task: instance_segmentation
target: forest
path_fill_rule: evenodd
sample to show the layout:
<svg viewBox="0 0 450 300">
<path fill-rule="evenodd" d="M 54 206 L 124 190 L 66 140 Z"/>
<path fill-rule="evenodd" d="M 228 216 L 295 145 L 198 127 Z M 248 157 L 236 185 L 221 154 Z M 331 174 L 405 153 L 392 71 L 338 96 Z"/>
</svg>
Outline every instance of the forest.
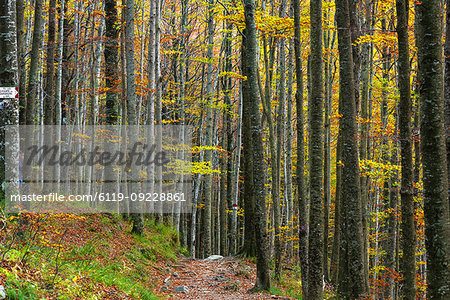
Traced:
<svg viewBox="0 0 450 300">
<path fill-rule="evenodd" d="M 450 299 L 450 0 L 273 0 L 0 0 L 0 299 L 168 299 L 328 299 Z M 168 207 L 134 201 L 101 209 L 95 204 L 88 204 L 92 211 L 38 213 L 25 203 L 16 212 L 8 209 L 11 191 L 22 186 L 22 177 L 42 194 L 58 192 L 64 200 L 75 194 L 129 195 L 162 194 L 178 200 L 186 196 L 188 204 Z M 68 168 L 27 166 L 20 151 L 34 142 L 40 145 L 49 142 L 50 131 L 56 134 L 55 144 L 76 149 L 103 144 L 103 153 L 115 147 L 124 151 L 128 164 L 122 168 L 104 164 Z M 128 143 L 140 141 L 143 129 L 155 142 L 155 150 L 171 152 L 175 167 L 136 167 Z M 99 130 L 114 129 L 102 140 L 89 129 Z M 174 179 L 175 194 L 161 182 Z M 201 287 L 187 276 L 205 278 Z M 57 183 L 42 184 L 54 175 Z M 113 141 L 116 136 L 124 135 L 120 142 Z M 34 128 L 31 134 L 22 128 Z"/>
</svg>

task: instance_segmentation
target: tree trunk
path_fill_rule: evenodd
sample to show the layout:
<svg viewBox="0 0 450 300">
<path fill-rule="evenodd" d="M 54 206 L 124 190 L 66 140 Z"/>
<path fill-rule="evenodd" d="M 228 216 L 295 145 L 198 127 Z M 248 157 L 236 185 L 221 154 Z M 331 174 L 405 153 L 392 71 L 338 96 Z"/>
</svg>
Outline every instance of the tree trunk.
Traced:
<svg viewBox="0 0 450 300">
<path fill-rule="evenodd" d="M 398 43 L 399 51 L 399 88 L 400 92 L 399 113 L 399 123 L 401 147 L 401 172 L 402 174 L 400 196 L 401 194 L 401 210 L 402 220 L 401 224 L 402 236 L 402 246 L 403 254 L 401 262 L 401 271 L 403 274 L 403 286 L 402 293 L 404 299 L 415 299 L 416 295 L 415 277 L 416 277 L 415 255 L 416 245 L 416 239 L 414 219 L 414 197 L 412 148 L 411 120 L 412 108 L 412 104 L 410 96 L 410 76 L 409 53 L 408 30 L 409 3 L 405 0 L 396 0 L 397 22 Z"/>
<path fill-rule="evenodd" d="M 286 115 L 286 129 L 285 164 L 285 195 L 286 203 L 288 207 L 286 211 L 287 215 L 285 218 L 289 227 L 289 232 L 288 236 L 289 241 L 287 247 L 287 253 L 288 257 L 292 257 L 294 247 L 293 246 L 293 237 L 292 235 L 294 226 L 293 221 L 294 211 L 292 185 L 292 137 L 292 119 L 293 97 L 294 68 L 294 42 L 292 38 L 289 41 L 288 72 L 288 76 L 287 83 L 288 87 Z"/>
<path fill-rule="evenodd" d="M 227 140 L 226 144 L 227 148 L 226 183 L 226 199 L 228 203 L 228 210 L 234 212 L 233 205 L 234 201 L 232 201 L 233 195 L 233 134 L 232 113 L 234 110 L 231 102 L 232 78 L 228 77 L 224 82 L 225 95 L 224 96 L 224 101 L 226 113 L 224 122 L 227 124 L 226 131 L 224 131 Z M 227 22 L 227 31 L 225 43 L 225 65 L 224 63 L 225 72 L 231 72 L 233 67 L 232 54 L 232 49 L 233 25 L 231 22 Z M 233 213 L 230 213 L 228 220 L 228 239 L 227 237 L 229 247 L 225 251 L 225 255 L 234 254 L 234 250 L 232 250 L 232 240 L 235 240 L 235 232 L 233 228 Z M 237 147 L 241 147 L 237 144 L 236 142 Z"/>
<path fill-rule="evenodd" d="M 329 244 L 329 210 L 331 198 L 331 122 L 330 117 L 332 113 L 332 101 L 333 79 L 333 65 L 331 51 L 333 47 L 335 35 L 333 37 L 333 43 L 331 43 L 331 30 L 324 31 L 324 47 L 326 52 L 324 58 L 325 63 L 324 70 L 325 75 L 324 90 L 324 104 L 325 108 L 324 123 L 324 220 L 323 249 L 323 268 L 324 280 L 328 282 L 329 280 L 329 265 L 328 261 L 329 255 L 328 256 Z M 325 21 L 328 26 L 330 24 L 329 17 L 329 7 L 327 11 L 324 15 Z"/>
<path fill-rule="evenodd" d="M 252 257 L 256 256 L 256 246 L 255 227 L 253 221 L 255 218 L 254 214 L 255 212 L 255 194 L 253 180 L 254 182 L 253 161 L 252 156 L 254 143 L 252 142 L 251 123 L 249 105 L 243 104 L 243 114 L 242 118 L 243 128 L 243 161 L 244 191 L 243 196 L 245 216 L 244 217 L 244 238 L 244 245 L 243 250 L 246 255 Z M 247 58 L 246 48 L 246 31 L 244 31 L 241 54 L 243 58 Z M 248 73 L 248 64 L 246 59 L 242 59 L 242 72 L 244 75 Z M 248 94 L 249 90 L 246 86 L 244 81 L 242 90 L 243 100 L 249 98 Z"/>
<path fill-rule="evenodd" d="M 206 146 L 211 147 L 213 143 L 213 109 L 212 105 L 214 92 L 213 87 L 213 54 L 214 32 L 214 1 L 210 0 L 208 8 L 208 38 L 207 59 L 208 63 L 207 68 L 207 112 Z M 205 223 L 203 224 L 204 228 L 204 253 L 205 257 L 211 256 L 212 246 L 212 232 L 211 228 L 212 216 L 212 202 L 213 198 L 212 191 L 213 174 L 206 174 L 205 179 Z M 206 149 L 205 161 L 212 165 L 212 149 Z"/>
<path fill-rule="evenodd" d="M 322 30 L 322 2 L 317 0 L 310 2 L 311 16 L 311 94 L 310 98 L 311 102 L 310 121 L 310 152 L 309 156 L 310 162 L 310 212 L 309 221 L 308 278 L 308 293 L 307 299 L 321 299 L 323 287 L 323 197 L 323 93 Z"/>
<path fill-rule="evenodd" d="M 361 75 L 362 79 L 360 111 L 362 122 L 360 129 L 360 160 L 368 160 L 369 140 L 369 115 L 368 111 L 369 101 L 370 79 L 371 70 L 370 61 L 370 57 L 372 44 L 368 42 L 362 45 L 362 52 Z M 368 283 L 369 273 L 368 250 L 368 220 L 367 216 L 368 214 L 367 210 L 368 202 L 368 185 L 369 177 L 366 175 L 362 175 L 360 179 L 361 187 L 361 198 L 363 235 L 364 245 L 364 271 L 367 283 Z M 371 13 L 372 15 L 372 6 L 371 1 L 365 0 L 365 13 L 364 30 L 369 30 L 372 22 Z"/>
<path fill-rule="evenodd" d="M 306 190 L 304 176 L 304 139 L 303 96 L 303 82 L 302 59 L 301 45 L 300 2 L 299 0 L 293 0 L 294 12 L 294 25 L 295 27 L 294 36 L 295 61 L 297 90 L 295 95 L 296 99 L 297 145 L 297 155 L 296 178 L 298 196 L 299 218 L 299 253 L 301 269 L 302 289 L 303 295 L 307 295 L 307 289 L 308 285 L 307 276 L 308 272 L 307 247 L 307 217 Z"/>
<path fill-rule="evenodd" d="M 56 27 L 55 23 L 56 0 L 49 0 L 48 23 L 47 48 L 45 86 L 44 111 L 44 124 L 49 125 L 54 124 L 55 109 L 54 80 L 54 68 L 55 46 L 55 36 Z"/>
<path fill-rule="evenodd" d="M 118 55 L 119 57 L 118 48 L 118 43 L 119 33 L 116 27 L 117 17 L 116 0 L 105 0 L 105 11 L 106 15 L 105 20 L 106 25 L 105 32 L 106 39 L 104 52 L 105 60 L 105 82 L 107 90 L 106 93 L 106 124 L 114 125 L 117 124 L 118 116 L 117 90 L 118 72 Z"/>
<path fill-rule="evenodd" d="M 161 76 L 161 58 L 160 54 L 161 40 L 161 0 L 155 0 L 155 50 L 154 63 L 155 97 L 155 131 L 154 129 L 156 144 L 156 151 L 161 153 L 162 149 L 162 99 Z M 162 170 L 161 166 L 155 166 L 155 192 L 159 194 L 162 192 Z M 155 220 L 157 223 L 162 221 L 162 204 L 157 202 L 155 206 Z"/>
<path fill-rule="evenodd" d="M 366 292 L 366 284 L 364 278 L 364 256 L 362 244 L 362 227 L 360 193 L 359 178 L 359 168 L 357 140 L 356 106 L 354 88 L 354 80 L 352 50 L 350 23 L 349 5 L 348 0 L 336 0 L 336 20 L 338 29 L 338 46 L 340 65 L 340 88 L 339 93 L 340 103 L 342 106 L 340 124 L 340 130 L 342 138 L 342 200 L 340 210 L 340 228 L 341 234 L 340 239 L 338 289 L 338 293 L 344 298 L 349 298 L 354 299 L 363 296 Z"/>
<path fill-rule="evenodd" d="M 113 0 L 105 0 L 105 4 L 104 4 L 106 16 L 105 17 L 105 44 L 104 48 L 105 68 L 106 100 L 105 109 L 106 117 L 105 117 L 107 125 L 117 125 L 118 121 L 118 88 L 117 84 L 118 80 L 118 67 L 119 59 L 118 44 L 119 33 L 116 27 L 117 15 L 116 2 Z M 115 191 L 117 184 L 116 180 L 112 180 L 118 175 L 115 175 L 114 168 L 111 164 L 106 164 L 104 168 L 104 175 L 106 179 L 105 184 L 105 188 L 107 192 L 111 192 Z M 106 147 L 116 147 L 116 145 L 107 142 Z M 109 206 L 113 209 L 118 210 L 117 204 L 113 208 L 114 202 Z"/>
<path fill-rule="evenodd" d="M 445 66 L 445 83 L 444 88 L 445 110 L 445 119 L 446 137 L 447 159 L 447 169 L 448 183 L 450 188 L 450 0 L 446 0 L 446 32 L 445 36 L 446 36 L 444 48 Z"/>
<path fill-rule="evenodd" d="M 421 147 L 423 170 L 424 200 L 425 234 L 425 242 L 427 253 L 427 282 L 428 286 L 427 295 L 430 299 L 448 298 L 450 294 L 450 250 L 449 211 L 448 188 L 444 119 L 444 96 L 442 92 L 443 84 L 442 71 L 442 51 L 441 40 L 442 34 L 440 0 L 429 0 L 416 6 L 420 15 L 418 21 L 418 34 L 420 38 L 418 42 L 418 62 L 420 86 L 420 93 L 421 122 L 420 126 L 421 138 Z"/>
<path fill-rule="evenodd" d="M 25 5 L 24 0 L 16 0 L 16 17 L 17 39 L 17 57 L 19 76 L 18 82 L 19 88 L 19 124 L 24 125 L 25 123 L 26 91 L 26 62 L 24 56 L 25 48 L 24 31 L 24 27 Z"/>
<path fill-rule="evenodd" d="M 222 164 L 221 169 L 222 173 L 221 182 L 221 193 L 220 224 L 221 222 L 220 231 L 220 249 L 221 255 L 228 255 L 227 239 L 227 230 L 229 227 L 230 223 L 227 224 L 228 218 L 226 210 L 230 207 L 232 191 L 231 186 L 232 186 L 231 179 L 231 164 L 232 154 L 231 149 L 232 137 L 230 138 L 232 124 L 231 123 L 231 112 L 232 110 L 230 92 L 231 88 L 231 77 L 227 76 L 222 79 L 222 87 L 224 95 L 223 101 L 224 105 L 223 115 L 222 140 L 223 149 L 226 149 L 226 153 L 222 154 Z M 231 53 L 231 34 L 232 28 L 229 27 L 229 23 L 228 22 L 224 24 L 224 29 L 227 29 L 224 39 L 225 61 L 223 65 L 223 72 L 231 72 L 232 68 Z"/>
<path fill-rule="evenodd" d="M 125 36 L 126 37 L 125 44 L 126 58 L 127 80 L 127 92 L 126 96 L 127 100 L 127 116 L 129 128 L 128 133 L 131 148 L 134 147 L 134 143 L 137 142 L 137 136 L 136 99 L 135 85 L 134 38 L 134 0 L 126 0 L 125 15 L 126 29 Z M 131 201 L 130 204 L 130 215 L 133 221 L 133 225 L 132 232 L 139 235 L 143 233 L 144 226 L 142 217 L 141 206 L 139 202 Z M 130 174 L 128 175 L 131 180 L 131 184 L 129 184 L 129 193 L 137 192 L 139 177 L 139 171 L 136 166 L 136 164 L 131 161 L 131 167 Z"/>
<path fill-rule="evenodd" d="M 0 87 L 17 87 L 18 83 L 19 75 L 17 56 L 16 4 L 14 0 L 1 0 L 0 3 L 0 37 Z M 11 99 L 0 99 L 0 194 L 2 200 L 5 192 L 5 175 L 9 174 L 13 176 L 10 180 L 19 175 L 18 164 L 16 160 L 18 156 L 8 155 L 8 158 L 5 154 L 5 126 L 12 125 L 19 125 L 19 99 L 15 98 Z M 8 134 L 16 134 L 16 136 L 9 136 L 7 140 L 14 143 L 9 144 L 11 154 L 19 150 L 19 139 L 18 132 L 9 129 Z M 16 181 L 8 181 L 8 191 L 14 193 L 17 186 L 15 186 Z"/>
<path fill-rule="evenodd" d="M 266 222 L 265 183 L 264 151 L 263 147 L 261 123 L 260 124 L 258 77 L 257 50 L 257 46 L 256 39 L 257 33 L 255 21 L 255 4 L 254 0 L 245 0 L 244 5 L 244 11 L 246 28 L 245 32 L 246 36 L 245 42 L 246 52 L 246 57 L 242 58 L 246 60 L 246 73 L 247 79 L 244 83 L 243 89 L 245 89 L 244 98 L 244 109 L 248 109 L 249 113 L 253 146 L 252 148 L 252 155 L 247 158 L 253 161 L 253 181 L 255 202 L 254 223 L 256 239 L 257 261 L 257 275 L 255 289 L 259 289 L 270 290 L 270 271 L 267 238 Z M 243 147 L 250 147 L 248 144 Z M 245 113 L 243 117 L 247 117 Z"/>
<path fill-rule="evenodd" d="M 30 55 L 30 69 L 28 79 L 28 85 L 26 93 L 26 124 L 30 125 L 34 124 L 35 112 L 35 105 L 37 94 L 37 87 L 39 78 L 38 73 L 39 62 L 40 54 L 40 49 L 42 38 L 42 28 L 43 16 L 42 9 L 43 5 L 42 0 L 36 0 L 35 4 L 34 27 L 32 43 L 32 47 Z"/>
<path fill-rule="evenodd" d="M 286 98 L 285 83 L 286 75 L 285 38 L 280 38 L 280 46 L 278 66 L 279 74 L 279 104 L 276 131 L 276 138 L 277 136 L 275 156 L 272 160 L 272 180 L 275 180 L 275 186 L 273 191 L 274 222 L 275 242 L 274 244 L 275 248 L 275 272 L 274 276 L 276 280 L 279 280 L 281 275 L 281 268 L 282 250 L 283 248 L 281 238 L 281 220 L 282 216 L 281 209 L 281 195 L 280 191 L 281 185 L 280 175 L 281 171 L 281 161 L 282 145 L 284 141 L 283 137 L 284 121 L 284 110 Z M 281 18 L 285 17 L 285 0 L 280 3 L 279 15 Z M 270 106 L 270 103 L 266 103 L 266 106 Z M 267 116 L 267 118 L 271 118 L 273 116 Z"/>
</svg>

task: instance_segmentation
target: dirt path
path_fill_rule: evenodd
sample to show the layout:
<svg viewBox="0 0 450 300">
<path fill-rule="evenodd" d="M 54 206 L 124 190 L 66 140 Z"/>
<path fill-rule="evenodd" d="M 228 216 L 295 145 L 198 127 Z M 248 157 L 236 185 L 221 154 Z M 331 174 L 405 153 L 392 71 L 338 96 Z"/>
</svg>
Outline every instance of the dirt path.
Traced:
<svg viewBox="0 0 450 300">
<path fill-rule="evenodd" d="M 165 295 L 170 299 L 289 299 L 291 298 L 277 296 L 265 293 L 257 293 L 251 294 L 246 292 L 253 287 L 256 276 L 256 272 L 254 264 L 246 260 L 228 257 L 226 257 L 212 261 L 196 259 L 182 259 L 176 264 L 171 266 L 171 275 L 164 279 L 164 284 L 161 289 L 161 293 Z"/>
</svg>

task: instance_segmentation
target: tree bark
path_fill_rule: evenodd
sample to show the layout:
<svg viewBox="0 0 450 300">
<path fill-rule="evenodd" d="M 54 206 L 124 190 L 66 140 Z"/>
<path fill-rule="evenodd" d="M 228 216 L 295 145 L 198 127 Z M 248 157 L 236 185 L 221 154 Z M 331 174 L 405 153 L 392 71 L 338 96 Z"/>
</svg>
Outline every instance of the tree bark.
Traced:
<svg viewBox="0 0 450 300">
<path fill-rule="evenodd" d="M 285 158 L 285 195 L 286 203 L 288 207 L 286 211 L 287 215 L 285 218 L 289 227 L 289 232 L 288 237 L 289 241 L 287 247 L 287 253 L 288 257 L 292 257 L 294 247 L 293 246 L 293 238 L 292 233 L 294 232 L 293 228 L 294 204 L 293 202 L 292 166 L 292 116 L 293 100 L 294 64 L 294 42 L 292 38 L 289 41 L 288 72 L 288 76 L 287 83 L 288 87 L 286 115 L 286 135 Z"/>
<path fill-rule="evenodd" d="M 243 88 L 248 91 L 244 93 L 244 105 L 249 110 L 249 114 L 251 127 L 251 133 L 253 145 L 252 154 L 249 158 L 253 163 L 253 181 L 255 202 L 254 221 L 256 239 L 257 257 L 257 276 L 255 285 L 255 289 L 259 289 L 270 290 L 270 273 L 266 226 L 265 181 L 264 153 L 259 108 L 258 68 L 257 59 L 257 45 L 256 40 L 257 33 L 255 21 L 255 4 L 254 0 L 245 0 L 244 5 L 244 11 L 246 28 L 245 33 L 246 37 L 245 41 L 246 53 L 245 61 L 247 66 L 246 71 L 247 80 L 244 83 Z M 249 147 L 248 144 L 243 147 Z"/>
<path fill-rule="evenodd" d="M 413 173 L 411 118 L 412 112 L 412 104 L 410 94 L 410 76 L 409 53 L 408 30 L 409 3 L 405 0 L 397 0 L 396 2 L 399 57 L 398 63 L 399 71 L 399 88 L 400 92 L 399 113 L 400 143 L 401 141 L 401 172 L 402 174 L 400 196 L 401 194 L 401 209 L 402 221 L 401 225 L 402 235 L 402 245 L 403 255 L 400 263 L 403 276 L 403 287 L 402 292 L 404 299 L 415 299 L 416 295 L 416 285 L 415 281 L 416 273 L 415 257 L 416 243 L 416 239 L 414 219 L 414 187 L 413 182 L 414 178 Z"/>
<path fill-rule="evenodd" d="M 105 0 L 104 8 L 105 10 L 105 43 L 104 48 L 105 70 L 106 99 L 105 110 L 106 115 L 105 118 L 107 125 L 117 125 L 118 121 L 118 73 L 119 54 L 118 50 L 119 42 L 118 43 L 119 33 L 116 27 L 117 17 L 116 1 L 112 0 Z M 110 164 L 106 164 L 104 170 L 104 175 L 107 180 L 105 182 L 105 187 L 108 192 L 113 192 L 117 185 L 112 179 L 116 177 L 113 166 Z M 115 147 L 114 143 L 108 143 L 107 141 L 106 147 Z M 111 210 L 113 207 L 114 203 L 111 203 Z"/>
<path fill-rule="evenodd" d="M 56 0 L 49 0 L 48 23 L 47 48 L 45 86 L 44 109 L 44 124 L 49 125 L 54 124 L 55 120 L 55 106 L 54 83 L 54 65 L 55 49 L 56 25 L 55 18 L 56 4 Z"/>
<path fill-rule="evenodd" d="M 19 88 L 19 124 L 24 125 L 25 123 L 26 92 L 26 63 L 24 58 L 25 46 L 24 26 L 25 6 L 24 0 L 16 0 L 16 17 L 17 39 L 17 57 L 19 76 L 18 82 Z"/>
<path fill-rule="evenodd" d="M 18 84 L 19 74 L 17 56 L 16 4 L 15 0 L 0 0 L 0 87 L 16 87 Z M 6 176 L 6 174 L 19 176 L 18 169 L 18 165 L 16 161 L 17 157 L 12 157 L 12 155 L 5 156 L 5 126 L 12 125 L 19 125 L 19 99 L 15 98 L 13 99 L 0 99 L 0 186 L 0 199 L 3 199 Z M 17 136 L 9 136 L 7 141 L 14 142 L 8 145 L 12 151 L 17 151 L 18 155 L 19 147 L 19 137 L 17 131 Z M 16 181 L 8 181 L 8 187 L 9 191 L 15 191 L 10 188 L 18 188 L 18 186 L 12 186 Z M 9 134 L 14 134 L 15 131 L 8 130 Z"/>
<path fill-rule="evenodd" d="M 425 233 L 425 242 L 427 253 L 427 297 L 434 299 L 448 298 L 450 294 L 450 272 L 449 268 L 450 262 L 450 234 L 447 168 L 444 123 L 444 104 L 442 69 L 442 53 L 441 40 L 442 34 L 440 1 L 435 0 L 421 2 L 417 9 L 420 15 L 418 21 L 418 33 L 420 37 L 418 44 L 419 91 L 421 122 L 420 126 L 421 138 L 421 149 L 423 169 L 424 201 Z"/>
<path fill-rule="evenodd" d="M 242 118 L 243 128 L 243 159 L 244 191 L 243 199 L 244 203 L 244 209 L 245 213 L 244 218 L 244 233 L 245 237 L 243 250 L 245 254 L 252 257 L 256 256 L 256 246 L 255 227 L 253 221 L 255 218 L 254 214 L 255 210 L 255 196 L 253 180 L 253 149 L 254 144 L 252 141 L 250 112 L 249 105 L 243 104 L 243 114 Z M 244 29 L 243 33 L 244 35 L 242 44 L 241 55 L 245 58 L 247 57 L 246 46 L 246 32 Z M 242 59 L 242 72 L 244 75 L 249 73 L 247 59 Z M 245 81 L 242 88 L 243 101 L 249 98 L 249 89 L 245 87 Z"/>
<path fill-rule="evenodd" d="M 135 82 L 134 41 L 134 0 L 126 0 L 125 15 L 126 29 L 125 36 L 126 37 L 125 44 L 126 58 L 127 80 L 127 92 L 126 96 L 127 100 L 127 118 L 129 127 L 128 134 L 130 142 L 130 147 L 134 147 L 134 142 L 137 142 L 137 135 L 136 100 Z M 140 203 L 132 201 L 130 203 L 130 215 L 133 221 L 133 225 L 132 232 L 139 235 L 143 234 L 143 221 Z M 129 193 L 136 192 L 138 185 L 138 176 L 139 172 L 136 167 L 136 164 L 131 161 L 131 168 L 129 176 L 131 180 L 131 184 L 129 184 Z"/>
<path fill-rule="evenodd" d="M 42 9 L 43 5 L 42 0 L 36 0 L 35 4 L 34 27 L 32 43 L 32 47 L 30 55 L 30 69 L 28 79 L 28 84 L 26 94 L 26 124 L 30 125 L 34 124 L 35 112 L 35 105 L 37 94 L 37 87 L 39 78 L 38 73 L 39 62 L 40 54 L 40 49 L 42 38 L 42 28 L 43 16 Z"/>
<path fill-rule="evenodd" d="M 368 160 L 369 144 L 369 127 L 370 129 L 369 121 L 369 97 L 371 85 L 370 80 L 371 68 L 370 61 L 371 51 L 373 44 L 369 42 L 362 45 L 361 79 L 362 83 L 361 92 L 361 96 L 360 113 L 362 121 L 360 128 L 360 160 Z M 369 177 L 366 175 L 362 175 L 360 179 L 361 187 L 361 197 L 362 215 L 363 219 L 362 221 L 364 241 L 364 271 L 367 283 L 368 284 L 369 273 L 368 246 L 368 209 L 367 211 L 369 196 L 368 186 L 369 184 Z M 370 0 L 365 0 L 365 13 L 364 30 L 368 31 L 372 23 L 372 4 Z"/>
<path fill-rule="evenodd" d="M 340 210 L 340 227 L 341 235 L 340 239 L 338 289 L 338 293 L 344 298 L 355 299 L 362 296 L 366 293 L 366 284 L 364 278 L 364 263 L 362 241 L 362 225 L 359 178 L 359 167 L 357 137 L 356 106 L 354 88 L 354 80 L 349 6 L 348 0 L 336 0 L 336 19 L 338 30 L 338 42 L 340 77 L 339 99 L 342 106 L 340 124 L 340 130 L 342 138 L 342 200 Z"/>
<path fill-rule="evenodd" d="M 227 141 L 226 143 L 227 149 L 226 182 L 226 199 L 228 203 L 228 210 L 234 212 L 233 205 L 234 201 L 232 201 L 233 195 L 233 127 L 232 123 L 233 119 L 232 114 L 234 110 L 231 102 L 232 78 L 228 77 L 224 82 L 225 95 L 224 96 L 224 101 L 226 112 L 225 119 L 224 121 L 227 125 L 225 133 Z M 232 49 L 233 25 L 231 22 L 227 22 L 227 31 L 225 43 L 225 62 L 224 67 L 226 72 L 231 72 L 233 67 L 232 56 Z M 233 229 L 233 215 L 231 212 L 228 219 L 228 237 L 227 239 L 229 247 L 225 251 L 226 255 L 234 254 L 234 251 L 232 247 L 232 240 L 235 240 L 235 229 Z M 236 142 L 237 147 L 241 147 L 237 144 Z"/>
<path fill-rule="evenodd" d="M 307 295 L 307 289 L 308 285 L 307 276 L 308 272 L 307 247 L 307 216 L 306 193 L 304 174 L 304 128 L 303 105 L 303 78 L 302 63 L 300 15 L 301 14 L 300 1 L 298 0 L 293 0 L 294 12 L 294 42 L 295 58 L 296 78 L 297 90 L 295 95 L 296 99 L 297 146 L 297 155 L 296 178 L 298 196 L 299 218 L 299 253 L 301 269 L 302 289 L 303 295 Z"/>
<path fill-rule="evenodd" d="M 324 122 L 324 196 L 324 220 L 323 249 L 323 264 L 324 280 L 328 282 L 330 278 L 329 275 L 329 254 L 328 256 L 329 248 L 329 210 L 331 198 L 331 121 L 330 117 L 332 113 L 332 102 L 333 80 L 333 59 L 331 55 L 331 50 L 334 45 L 335 33 L 333 36 L 333 40 L 331 40 L 331 30 L 324 31 L 324 47 L 326 52 L 324 56 L 324 60 L 325 64 L 324 69 L 325 82 L 324 83 L 324 105 L 325 109 Z M 325 21 L 328 25 L 330 24 L 329 17 L 330 10 L 329 7 L 327 11 L 324 15 Z"/>
<path fill-rule="evenodd" d="M 207 59 L 207 105 L 206 142 L 205 147 L 212 147 L 213 141 L 213 95 L 214 91 L 213 86 L 213 55 L 214 33 L 214 1 L 210 0 L 208 7 L 208 36 Z M 205 257 L 211 256 L 212 246 L 212 232 L 211 228 L 212 216 L 212 200 L 213 202 L 212 188 L 213 174 L 205 174 L 205 223 L 203 224 L 204 228 L 204 253 Z M 212 149 L 206 149 L 205 161 L 212 165 Z"/>
<path fill-rule="evenodd" d="M 274 221 L 275 243 L 274 242 L 275 250 L 275 273 L 274 275 L 276 280 L 279 280 L 281 275 L 281 263 L 283 248 L 281 237 L 281 220 L 282 216 L 281 209 L 281 195 L 280 191 L 281 185 L 281 161 L 282 145 L 284 141 L 283 137 L 284 121 L 284 110 L 286 98 L 286 88 L 285 84 L 286 78 L 286 67 L 285 38 L 280 38 L 280 46 L 278 66 L 279 74 L 279 104 L 276 131 L 276 138 L 277 136 L 275 156 L 272 160 L 272 180 L 275 180 L 275 190 L 271 191 L 273 192 Z M 286 1 L 284 0 L 280 3 L 279 14 L 281 18 L 285 17 L 285 11 Z M 270 103 L 266 103 L 267 107 L 271 105 Z M 267 116 L 267 118 L 271 118 L 273 116 Z"/>
<path fill-rule="evenodd" d="M 450 0 L 446 0 L 446 31 L 445 36 L 446 36 L 444 48 L 445 66 L 445 83 L 444 88 L 445 110 L 445 119 L 446 137 L 447 159 L 447 169 L 448 183 L 450 188 Z"/>
<path fill-rule="evenodd" d="M 308 293 L 307 299 L 321 299 L 323 287 L 323 197 L 323 99 L 323 83 L 322 40 L 322 0 L 314 0 L 310 2 L 311 18 L 311 69 L 310 116 L 310 189 L 309 241 L 308 258 Z"/>
<path fill-rule="evenodd" d="M 162 98 L 161 75 L 161 56 L 160 52 L 161 44 L 161 0 L 155 0 L 155 48 L 154 65 L 155 94 L 155 131 L 154 129 L 156 144 L 156 151 L 158 152 L 162 151 Z M 155 192 L 159 194 L 162 192 L 162 166 L 155 166 Z M 157 223 L 162 221 L 162 206 L 160 202 L 155 205 L 155 220 Z"/>
<path fill-rule="evenodd" d="M 106 27 L 105 32 L 106 39 L 104 52 L 105 60 L 105 82 L 107 91 L 106 92 L 106 124 L 114 125 L 117 124 L 118 116 L 117 90 L 118 88 L 117 84 L 118 78 L 118 57 L 119 55 L 118 50 L 119 42 L 118 44 L 119 33 L 116 27 L 117 17 L 116 0 L 105 0 L 105 14 L 106 12 L 105 23 Z"/>
</svg>

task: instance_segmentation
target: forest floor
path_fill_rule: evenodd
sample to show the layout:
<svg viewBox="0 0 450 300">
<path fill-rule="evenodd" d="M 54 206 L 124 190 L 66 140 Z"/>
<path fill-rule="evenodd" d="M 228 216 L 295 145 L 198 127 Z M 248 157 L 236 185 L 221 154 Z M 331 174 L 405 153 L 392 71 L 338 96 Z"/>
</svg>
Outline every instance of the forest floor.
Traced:
<svg viewBox="0 0 450 300">
<path fill-rule="evenodd" d="M 298 269 L 294 266 L 282 274 L 282 281 L 275 283 L 269 292 L 247 293 L 254 285 L 256 278 L 256 267 L 252 258 L 231 258 L 227 257 L 212 261 L 188 258 L 188 252 L 179 245 L 177 233 L 169 226 L 146 222 L 144 235 L 140 236 L 130 234 L 131 226 L 129 222 L 116 215 L 101 214 L 85 215 L 51 214 L 25 214 L 21 216 L 0 216 L 0 284 L 6 291 L 6 299 L 293 299 L 301 299 L 301 286 Z M 22 225 L 20 219 L 26 219 Z"/>
<path fill-rule="evenodd" d="M 209 260 L 181 258 L 176 265 L 173 265 L 173 272 L 168 277 L 164 279 L 164 285 L 162 288 L 166 295 L 172 296 L 172 299 L 293 299 L 291 298 L 262 292 L 254 293 L 248 293 L 255 283 L 256 277 L 256 268 L 254 264 L 248 260 L 231 257 L 223 257 L 216 260 Z"/>
</svg>

